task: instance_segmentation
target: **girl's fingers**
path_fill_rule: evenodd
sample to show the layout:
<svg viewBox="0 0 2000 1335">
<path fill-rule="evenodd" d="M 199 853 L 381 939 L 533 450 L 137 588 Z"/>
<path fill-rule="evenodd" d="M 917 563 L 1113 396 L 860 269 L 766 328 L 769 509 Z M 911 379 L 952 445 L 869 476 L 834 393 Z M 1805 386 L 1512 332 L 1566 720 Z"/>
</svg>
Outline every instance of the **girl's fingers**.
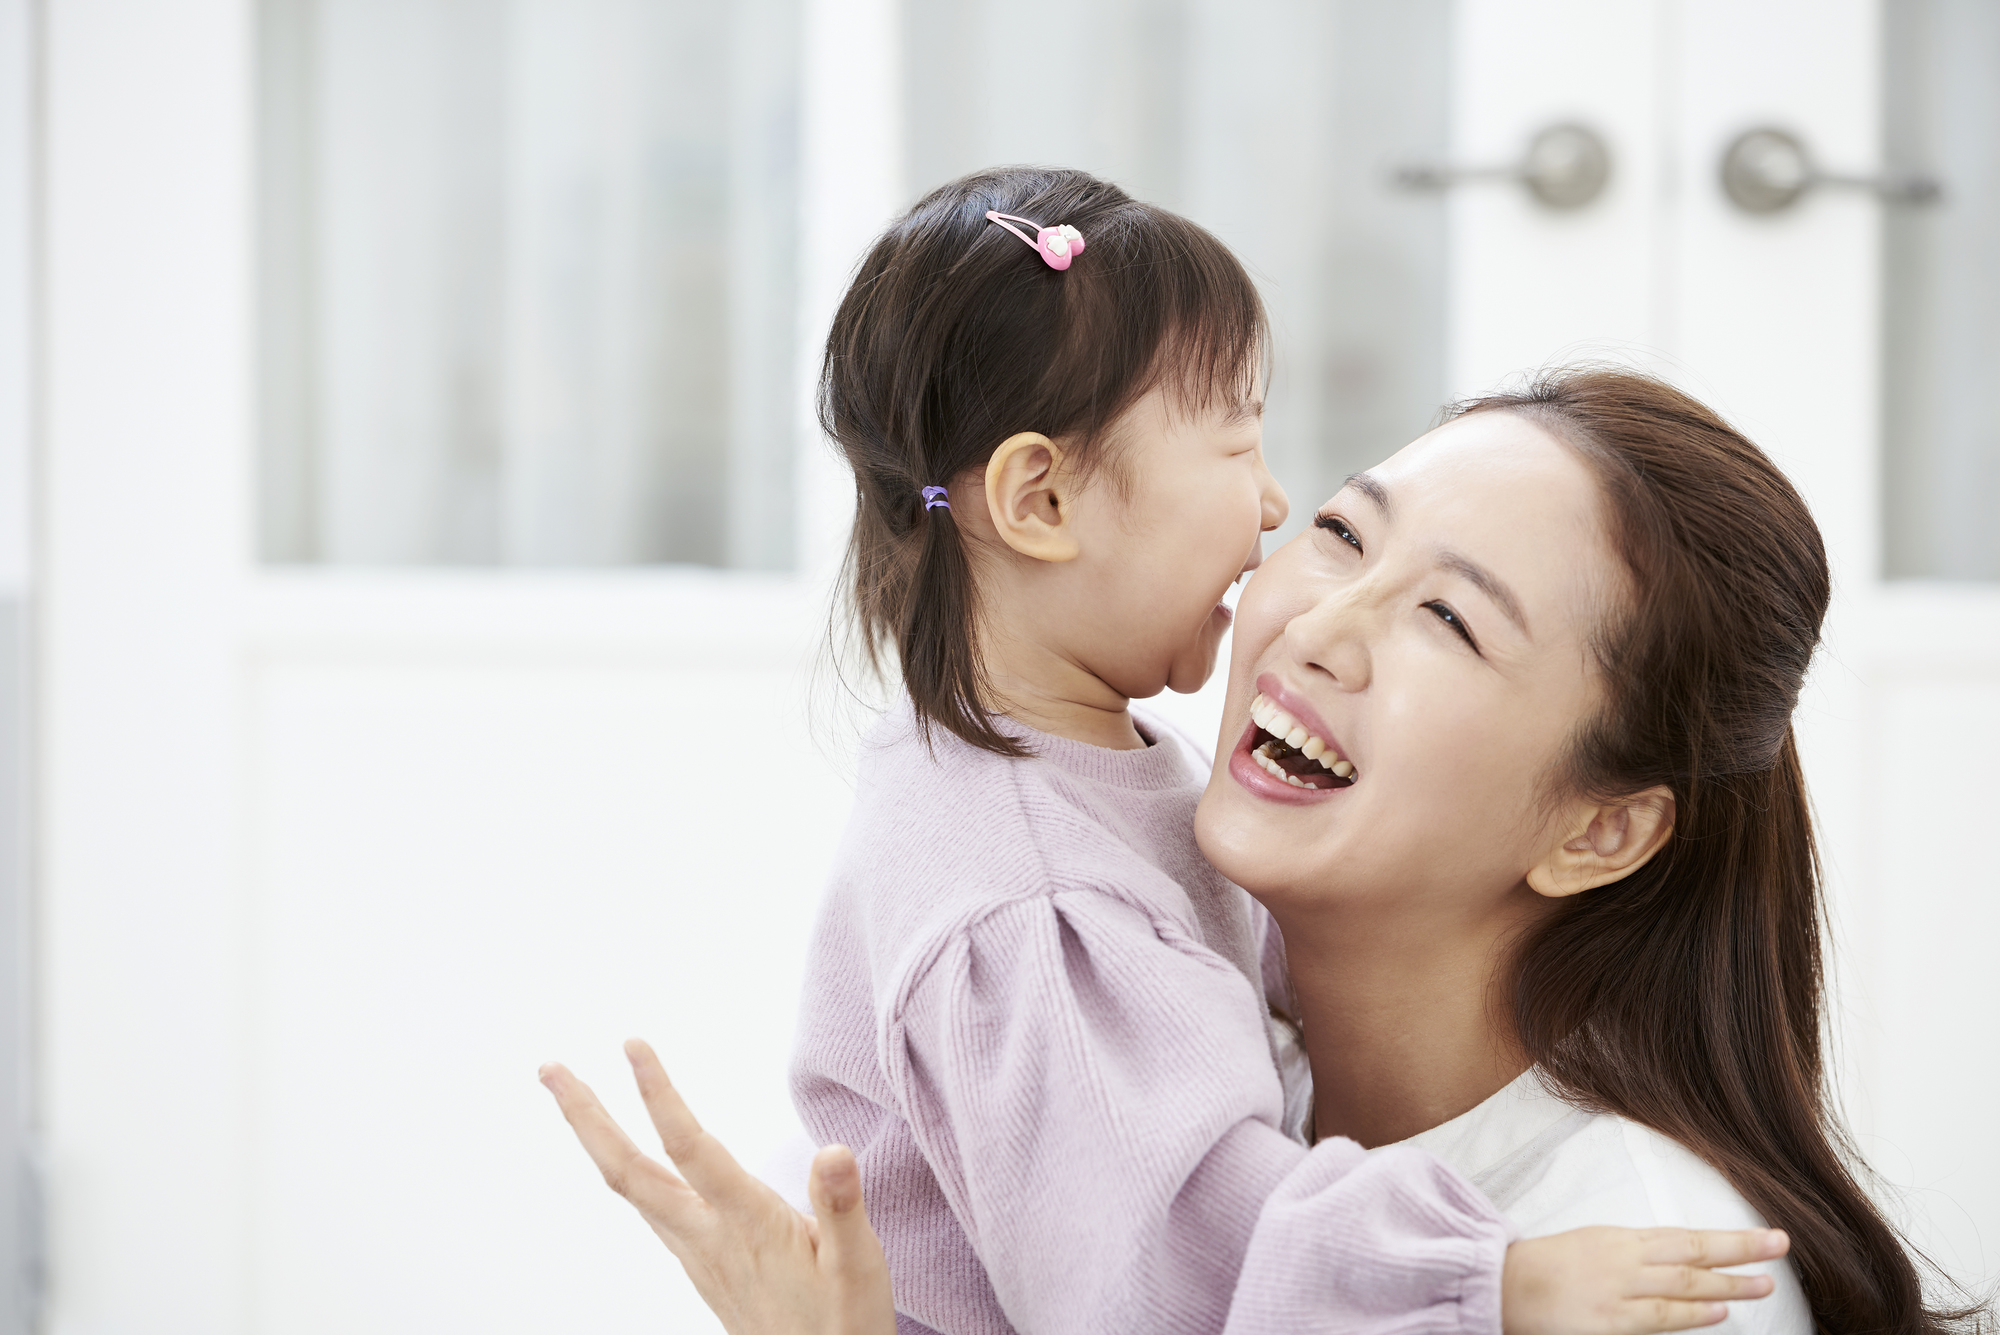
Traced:
<svg viewBox="0 0 2000 1335">
<path fill-rule="evenodd" d="M 746 1208 L 756 1203 L 758 1182 L 738 1165 L 722 1144 L 703 1130 L 672 1084 L 653 1050 L 642 1040 L 633 1037 L 624 1044 L 639 1090 L 664 1150 L 689 1183 L 707 1201 L 721 1208 Z"/>
<path fill-rule="evenodd" d="M 632 1203 L 658 1229 L 686 1237 L 701 1225 L 704 1217 L 703 1202 L 687 1184 L 639 1150 L 603 1107 L 591 1089 L 559 1063 L 548 1063 L 538 1072 L 542 1083 L 549 1088 L 578 1139 L 612 1189 Z"/>
<path fill-rule="evenodd" d="M 1706 1268 L 1734 1266 L 1758 1261 L 1780 1259 L 1789 1252 L 1789 1239 L 1782 1230 L 1764 1229 L 1734 1230 L 1693 1230 L 1668 1228 L 1641 1231 L 1641 1261 L 1649 1265 L 1687 1265 Z"/>
<path fill-rule="evenodd" d="M 1639 1298 L 1664 1298 L 1699 1301 L 1730 1301 L 1761 1298 L 1769 1295 L 1776 1286 L 1772 1277 L 1766 1274 L 1735 1274 L 1689 1265 L 1643 1266 L 1637 1285 L 1629 1296 Z"/>
</svg>

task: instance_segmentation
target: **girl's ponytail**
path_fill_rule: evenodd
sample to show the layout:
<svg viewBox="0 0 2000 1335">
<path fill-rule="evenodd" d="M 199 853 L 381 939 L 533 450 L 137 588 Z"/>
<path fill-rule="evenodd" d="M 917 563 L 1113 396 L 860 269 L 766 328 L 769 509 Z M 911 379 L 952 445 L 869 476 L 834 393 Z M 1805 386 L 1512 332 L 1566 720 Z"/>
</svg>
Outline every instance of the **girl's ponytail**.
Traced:
<svg viewBox="0 0 2000 1335">
<path fill-rule="evenodd" d="M 951 508 L 927 496 L 917 522 L 923 531 L 896 636 L 905 687 L 913 702 L 916 714 L 926 727 L 933 723 L 982 749 L 1011 758 L 1028 753 L 1018 740 L 999 731 L 991 711 L 989 688 L 978 647 L 977 590 L 962 532 L 953 518 Z"/>
</svg>

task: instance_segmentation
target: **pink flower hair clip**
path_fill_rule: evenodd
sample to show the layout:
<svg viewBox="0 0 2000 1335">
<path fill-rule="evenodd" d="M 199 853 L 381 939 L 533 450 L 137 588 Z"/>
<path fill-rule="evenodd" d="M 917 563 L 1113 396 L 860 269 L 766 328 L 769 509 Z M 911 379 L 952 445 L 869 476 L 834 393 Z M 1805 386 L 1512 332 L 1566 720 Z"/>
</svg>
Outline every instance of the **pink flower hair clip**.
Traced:
<svg viewBox="0 0 2000 1335">
<path fill-rule="evenodd" d="M 1019 238 L 1037 252 L 1050 268 L 1060 271 L 1068 269 L 1074 256 L 1085 250 L 1085 241 L 1078 229 L 1068 225 L 1041 227 L 1029 219 L 988 210 L 985 216 Z M 1015 222 L 1039 229 L 1032 239 L 1020 228 L 1013 226 Z"/>
</svg>

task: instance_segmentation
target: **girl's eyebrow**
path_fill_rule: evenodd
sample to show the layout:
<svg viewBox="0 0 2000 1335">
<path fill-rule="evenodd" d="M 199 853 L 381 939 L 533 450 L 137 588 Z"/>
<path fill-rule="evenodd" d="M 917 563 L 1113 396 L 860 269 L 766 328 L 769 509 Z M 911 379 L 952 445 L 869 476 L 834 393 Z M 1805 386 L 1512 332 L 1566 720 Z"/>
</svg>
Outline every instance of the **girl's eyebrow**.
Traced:
<svg viewBox="0 0 2000 1335">
<path fill-rule="evenodd" d="M 1255 399 L 1246 397 L 1235 405 L 1224 419 L 1225 425 L 1234 425 L 1242 422 L 1261 419 L 1264 409 L 1264 401 L 1260 398 Z"/>
</svg>

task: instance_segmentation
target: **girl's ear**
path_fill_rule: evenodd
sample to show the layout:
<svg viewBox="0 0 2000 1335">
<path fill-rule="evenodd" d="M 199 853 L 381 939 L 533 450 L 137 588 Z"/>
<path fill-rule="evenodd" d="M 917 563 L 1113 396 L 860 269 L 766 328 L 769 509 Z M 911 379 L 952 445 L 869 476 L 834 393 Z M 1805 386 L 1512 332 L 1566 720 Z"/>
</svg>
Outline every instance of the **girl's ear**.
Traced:
<svg viewBox="0 0 2000 1335">
<path fill-rule="evenodd" d="M 1565 897 L 1622 879 L 1645 864 L 1666 843 L 1674 824 L 1674 800 L 1670 789 L 1660 785 L 1615 803 L 1578 802 L 1557 827 L 1560 836 L 1544 858 L 1526 873 L 1527 884 L 1537 893 L 1550 898 Z"/>
<path fill-rule="evenodd" d="M 1009 437 L 995 450 L 985 469 L 985 495 L 988 512 L 1000 540 L 1019 554 L 1046 562 L 1066 562 L 1080 555 L 1080 542 L 1066 510 L 1070 494 L 1062 450 L 1049 438 L 1037 432 L 1022 432 Z"/>
</svg>

